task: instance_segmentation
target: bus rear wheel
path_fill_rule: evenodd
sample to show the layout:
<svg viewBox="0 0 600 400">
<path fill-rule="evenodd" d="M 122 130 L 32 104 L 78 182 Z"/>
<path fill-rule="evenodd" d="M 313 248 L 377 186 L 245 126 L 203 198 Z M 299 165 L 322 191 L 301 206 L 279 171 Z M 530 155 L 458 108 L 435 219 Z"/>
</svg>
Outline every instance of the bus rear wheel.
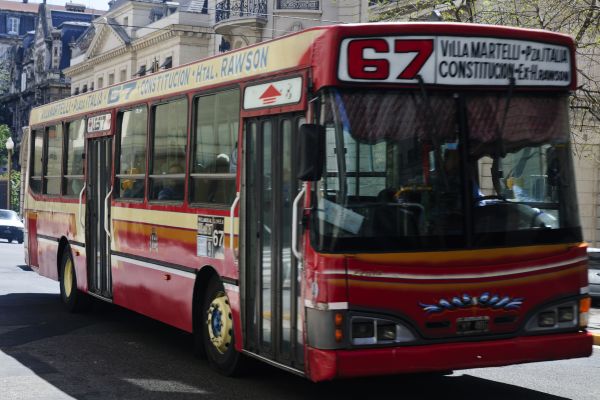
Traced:
<svg viewBox="0 0 600 400">
<path fill-rule="evenodd" d="M 244 361 L 243 356 L 236 350 L 234 345 L 235 341 L 234 335 L 232 314 L 228 299 L 225 293 L 223 286 L 219 280 L 213 277 L 209 283 L 206 292 L 203 304 L 204 330 L 203 335 L 203 339 L 206 355 L 211 366 L 220 373 L 227 376 L 234 376 L 238 375 L 242 372 Z"/>
<path fill-rule="evenodd" d="M 70 250 L 68 248 L 62 253 L 60 273 L 60 288 L 61 300 L 69 312 L 77 312 L 82 311 L 88 308 L 90 304 L 90 298 L 77 289 L 77 282 L 74 264 Z"/>
</svg>

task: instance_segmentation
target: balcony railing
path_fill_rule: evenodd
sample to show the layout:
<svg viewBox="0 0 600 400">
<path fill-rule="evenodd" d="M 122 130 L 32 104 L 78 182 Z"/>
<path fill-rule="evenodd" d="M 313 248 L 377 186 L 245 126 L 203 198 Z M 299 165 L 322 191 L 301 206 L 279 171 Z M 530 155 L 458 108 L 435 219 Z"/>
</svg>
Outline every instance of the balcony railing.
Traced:
<svg viewBox="0 0 600 400">
<path fill-rule="evenodd" d="M 318 10 L 320 9 L 318 0 L 277 0 L 277 8 L 280 10 L 284 9 L 289 10 Z"/>
<path fill-rule="evenodd" d="M 254 17 L 267 20 L 267 0 L 224 0 L 216 4 L 215 23 L 235 18 L 241 18 Z"/>
</svg>

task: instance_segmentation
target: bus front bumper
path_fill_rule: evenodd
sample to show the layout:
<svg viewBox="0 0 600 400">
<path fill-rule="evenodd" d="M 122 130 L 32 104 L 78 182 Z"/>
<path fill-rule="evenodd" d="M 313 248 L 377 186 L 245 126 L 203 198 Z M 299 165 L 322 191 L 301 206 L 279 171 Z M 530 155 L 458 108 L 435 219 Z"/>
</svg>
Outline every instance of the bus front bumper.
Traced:
<svg viewBox="0 0 600 400">
<path fill-rule="evenodd" d="M 499 366 L 531 362 L 574 358 L 590 356 L 592 352 L 593 336 L 586 332 L 531 336 L 499 340 L 396 347 L 390 348 L 339 350 L 321 350 L 308 347 L 309 369 L 307 376 L 314 381 L 320 381 L 341 378 L 421 372 L 445 371 L 462 369 Z"/>
</svg>

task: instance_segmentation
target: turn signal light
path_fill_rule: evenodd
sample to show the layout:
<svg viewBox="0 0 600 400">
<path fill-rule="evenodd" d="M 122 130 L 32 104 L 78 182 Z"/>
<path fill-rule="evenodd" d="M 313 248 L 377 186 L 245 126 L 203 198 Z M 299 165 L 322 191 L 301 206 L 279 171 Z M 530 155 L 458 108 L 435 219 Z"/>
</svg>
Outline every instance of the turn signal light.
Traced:
<svg viewBox="0 0 600 400">
<path fill-rule="evenodd" d="M 341 342 L 343 338 L 343 336 L 342 329 L 336 329 L 335 332 L 335 339 L 337 342 Z"/>
<path fill-rule="evenodd" d="M 591 307 L 591 299 L 590 297 L 587 297 L 580 299 L 580 308 L 579 306 L 580 312 L 589 312 Z"/>
<path fill-rule="evenodd" d="M 579 327 L 582 328 L 587 328 L 588 323 L 589 319 L 589 313 L 591 306 L 591 299 L 590 297 L 587 297 L 580 299 L 579 308 L 580 313 L 579 314 Z"/>
<path fill-rule="evenodd" d="M 340 327 L 342 326 L 343 320 L 343 314 L 341 313 L 336 313 L 335 316 L 335 326 L 339 328 Z"/>
</svg>

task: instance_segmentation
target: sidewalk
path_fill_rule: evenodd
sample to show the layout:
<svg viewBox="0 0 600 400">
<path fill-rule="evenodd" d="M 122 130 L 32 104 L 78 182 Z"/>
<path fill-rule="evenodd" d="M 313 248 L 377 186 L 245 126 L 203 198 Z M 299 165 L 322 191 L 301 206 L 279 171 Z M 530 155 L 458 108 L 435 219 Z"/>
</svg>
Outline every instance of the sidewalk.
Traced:
<svg viewBox="0 0 600 400">
<path fill-rule="evenodd" d="M 594 336 L 594 345 L 600 346 L 600 308 L 593 308 L 590 310 L 589 317 L 588 329 Z"/>
</svg>

